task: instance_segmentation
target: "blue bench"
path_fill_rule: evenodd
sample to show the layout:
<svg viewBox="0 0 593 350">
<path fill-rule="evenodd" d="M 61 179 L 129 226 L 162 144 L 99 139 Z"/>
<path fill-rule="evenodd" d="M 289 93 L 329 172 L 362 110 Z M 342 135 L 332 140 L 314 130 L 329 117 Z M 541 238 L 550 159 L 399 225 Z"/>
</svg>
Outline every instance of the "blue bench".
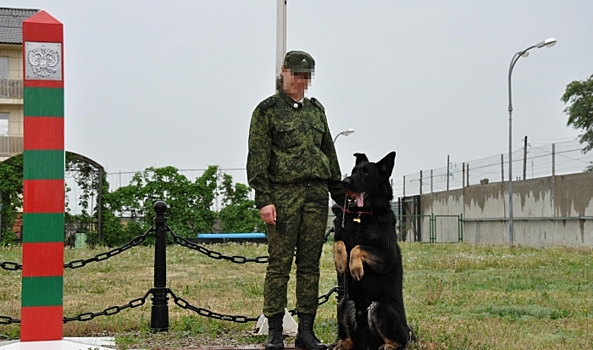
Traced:
<svg viewBox="0 0 593 350">
<path fill-rule="evenodd" d="M 267 238 L 265 233 L 221 233 L 217 234 L 213 233 L 204 233 L 202 234 L 198 234 L 197 239 L 197 243 L 217 243 L 236 242 L 241 243 L 245 242 L 260 243 L 267 243 Z"/>
</svg>

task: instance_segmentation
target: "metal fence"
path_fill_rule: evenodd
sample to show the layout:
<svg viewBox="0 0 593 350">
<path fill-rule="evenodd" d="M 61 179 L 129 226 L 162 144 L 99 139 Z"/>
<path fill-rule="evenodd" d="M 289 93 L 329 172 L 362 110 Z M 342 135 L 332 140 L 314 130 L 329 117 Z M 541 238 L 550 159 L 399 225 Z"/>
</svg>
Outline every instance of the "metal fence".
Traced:
<svg viewBox="0 0 593 350">
<path fill-rule="evenodd" d="M 401 197 L 449 190 L 482 183 L 508 181 L 508 153 L 464 162 L 456 162 L 449 157 L 445 163 L 449 166 L 425 170 L 421 170 L 415 174 L 405 175 L 401 181 L 393 181 L 394 196 Z M 513 152 L 513 178 L 518 180 L 536 178 L 548 176 L 582 172 L 593 164 L 593 152 L 583 154 L 582 149 L 585 147 L 576 140 L 563 142 L 542 144 L 523 142 Z"/>
</svg>

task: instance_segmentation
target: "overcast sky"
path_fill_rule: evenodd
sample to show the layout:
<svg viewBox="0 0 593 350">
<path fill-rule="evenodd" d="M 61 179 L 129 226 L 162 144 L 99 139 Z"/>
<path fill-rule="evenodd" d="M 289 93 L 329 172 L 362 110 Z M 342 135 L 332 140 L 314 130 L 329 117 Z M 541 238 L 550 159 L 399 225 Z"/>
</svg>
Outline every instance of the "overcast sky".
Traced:
<svg viewBox="0 0 593 350">
<path fill-rule="evenodd" d="M 593 2 L 589 0 L 554 0 L 363 1 L 287 0 L 287 50 L 306 50 L 316 59 L 316 72 L 307 96 L 319 99 L 324 104 L 333 136 L 349 128 L 357 130 L 350 137 L 339 136 L 336 145 L 343 174 L 349 172 L 354 162 L 353 152 L 363 152 L 376 161 L 394 149 L 397 153 L 394 177 L 445 166 L 448 154 L 453 161 L 461 162 L 508 152 L 508 103 L 507 74 L 513 54 L 552 36 L 559 41 L 553 48 L 533 49 L 529 57 L 520 59 L 513 72 L 513 142 L 519 149 L 526 134 L 532 142 L 558 142 L 575 139 L 579 132 L 566 126 L 565 105 L 559 100 L 569 82 L 586 79 L 593 74 Z M 192 1 L 118 0 L 4 0 L 0 6 L 43 9 L 64 24 L 65 40 L 66 149 L 89 157 L 103 165 L 109 173 L 143 170 L 150 166 L 174 166 L 180 169 L 197 169 L 216 164 L 223 168 L 245 168 L 250 115 L 259 102 L 274 92 L 276 37 L 276 0 L 196 0 Z"/>
</svg>

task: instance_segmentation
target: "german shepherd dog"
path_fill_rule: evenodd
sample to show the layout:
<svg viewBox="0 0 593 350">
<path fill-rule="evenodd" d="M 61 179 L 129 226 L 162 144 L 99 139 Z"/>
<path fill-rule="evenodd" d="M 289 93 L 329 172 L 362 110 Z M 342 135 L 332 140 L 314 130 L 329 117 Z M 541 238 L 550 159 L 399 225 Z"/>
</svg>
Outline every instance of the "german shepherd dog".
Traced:
<svg viewBox="0 0 593 350">
<path fill-rule="evenodd" d="M 347 198 L 344 207 L 333 206 L 336 213 L 335 226 L 334 259 L 339 281 L 343 281 L 344 295 L 338 306 L 338 339 L 334 344 L 333 350 L 385 350 L 406 349 L 413 334 L 407 323 L 402 293 L 403 271 L 401 254 L 395 231 L 396 217 L 390 205 L 393 195 L 389 180 L 394 166 L 395 152 L 391 152 L 377 163 L 370 162 L 365 154 L 355 153 L 356 162 L 351 174 L 343 180 Z"/>
</svg>

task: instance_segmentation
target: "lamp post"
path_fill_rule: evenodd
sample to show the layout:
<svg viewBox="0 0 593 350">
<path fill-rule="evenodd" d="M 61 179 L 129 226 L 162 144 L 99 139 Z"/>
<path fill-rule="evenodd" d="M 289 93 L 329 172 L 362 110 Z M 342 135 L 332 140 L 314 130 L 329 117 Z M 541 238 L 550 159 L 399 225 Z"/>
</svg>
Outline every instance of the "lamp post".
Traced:
<svg viewBox="0 0 593 350">
<path fill-rule="evenodd" d="M 509 205 L 509 244 L 511 247 L 514 243 L 513 218 L 513 193 L 512 182 L 513 184 L 512 173 L 512 113 L 513 109 L 512 104 L 511 81 L 511 77 L 514 66 L 516 64 L 520 57 L 526 57 L 530 54 L 528 51 L 534 48 L 551 47 L 556 44 L 556 39 L 552 38 L 549 38 L 545 40 L 516 53 L 513 57 L 510 64 L 508 75 L 508 98 L 509 102 L 508 106 L 509 116 L 509 179 L 508 183 Z"/>
<path fill-rule="evenodd" d="M 339 303 L 343 300 L 345 292 L 345 284 L 344 277 L 338 273 L 337 278 L 338 283 L 337 292 L 337 297 Z M 340 135 L 348 136 L 356 131 L 355 130 L 355 129 L 350 128 L 350 129 L 342 131 L 336 135 L 333 141 L 335 145 L 336 141 Z M 330 205 L 331 206 L 332 199 L 330 198 L 329 197 Z M 330 229 L 335 232 L 334 228 Z M 331 231 L 328 231 L 328 235 L 329 233 Z M 345 202 L 344 205 L 346 204 Z"/>
<path fill-rule="evenodd" d="M 340 135 L 348 136 L 356 131 L 354 130 L 356 129 L 351 129 L 353 128 L 346 130 L 341 132 L 336 135 L 333 141 L 335 143 L 337 139 Z"/>
</svg>

